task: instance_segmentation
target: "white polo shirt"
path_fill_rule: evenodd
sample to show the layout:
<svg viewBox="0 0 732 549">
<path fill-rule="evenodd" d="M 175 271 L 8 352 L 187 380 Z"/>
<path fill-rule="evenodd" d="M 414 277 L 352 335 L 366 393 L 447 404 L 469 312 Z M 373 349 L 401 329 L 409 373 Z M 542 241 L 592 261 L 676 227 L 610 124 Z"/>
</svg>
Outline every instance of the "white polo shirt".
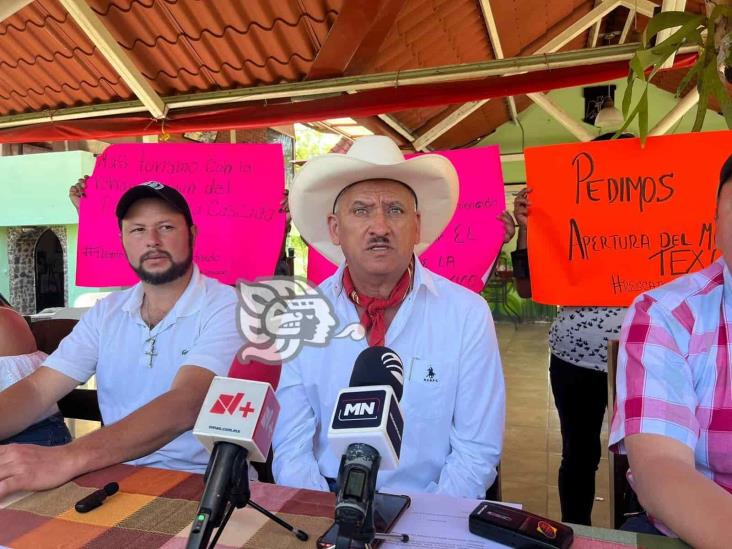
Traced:
<svg viewBox="0 0 732 549">
<path fill-rule="evenodd" d="M 204 275 L 195 266 L 190 283 L 169 313 L 153 329 L 149 329 L 140 314 L 144 290 L 140 283 L 127 290 L 115 292 L 100 301 L 83 315 L 74 329 L 43 364 L 83 383 L 96 373 L 99 406 L 105 425 L 113 424 L 168 391 L 179 369 L 185 365 L 193 365 L 208 369 L 217 375 L 227 375 L 232 360 L 242 344 L 236 321 L 237 296 L 234 289 Z M 157 451 L 128 463 L 200 473 L 205 471 L 209 456 L 203 446 L 196 440 L 191 431 L 187 431 Z"/>
<path fill-rule="evenodd" d="M 502 447 L 505 413 L 504 381 L 495 331 L 489 307 L 482 297 L 429 271 L 416 260 L 413 289 L 400 307 L 386 334 L 385 344 L 398 353 L 404 364 L 405 383 L 401 406 L 404 417 L 404 429 L 399 468 L 394 472 L 379 472 L 377 487 L 397 493 L 401 490 L 438 493 L 481 499 L 495 478 Z M 284 364 L 277 394 L 281 410 L 273 441 L 274 455 L 273 470 L 277 483 L 298 487 L 329 490 L 325 477 L 336 478 L 341 458 L 329 449 L 327 438 L 328 426 L 338 391 L 348 386 L 356 357 L 367 347 L 367 341 L 332 339 L 326 347 L 306 347 L 291 361 Z M 341 329 L 347 324 L 359 322 L 356 308 L 342 290 L 343 264 L 336 273 L 322 283 L 321 288 L 332 304 Z"/>
</svg>

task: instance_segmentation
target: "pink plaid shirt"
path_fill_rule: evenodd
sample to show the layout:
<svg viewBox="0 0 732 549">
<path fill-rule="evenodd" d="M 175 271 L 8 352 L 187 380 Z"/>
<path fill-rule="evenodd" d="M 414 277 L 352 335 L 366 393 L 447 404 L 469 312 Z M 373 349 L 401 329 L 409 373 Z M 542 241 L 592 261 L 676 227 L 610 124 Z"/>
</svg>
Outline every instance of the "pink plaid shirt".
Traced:
<svg viewBox="0 0 732 549">
<path fill-rule="evenodd" d="M 732 494 L 732 367 L 730 339 L 732 332 L 732 275 L 722 258 L 705 269 L 680 278 L 637 297 L 627 314 L 622 329 L 616 383 L 617 394 L 609 443 L 613 451 L 625 453 L 623 439 L 631 434 L 648 433 L 670 437 L 688 446 L 695 452 L 696 469 Z"/>
</svg>

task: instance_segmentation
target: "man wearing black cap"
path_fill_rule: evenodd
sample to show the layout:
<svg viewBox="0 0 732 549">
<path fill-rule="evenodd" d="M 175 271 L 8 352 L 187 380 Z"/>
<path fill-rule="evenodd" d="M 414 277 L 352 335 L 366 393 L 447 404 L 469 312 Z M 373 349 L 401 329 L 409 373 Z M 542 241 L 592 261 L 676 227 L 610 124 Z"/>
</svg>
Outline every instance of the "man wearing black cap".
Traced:
<svg viewBox="0 0 732 549">
<path fill-rule="evenodd" d="M 629 309 L 622 330 L 616 382 L 617 398 L 609 442 L 613 450 L 628 454 L 632 485 L 646 513 L 629 519 L 623 529 L 679 536 L 693 547 L 713 547 L 726 548 L 730 546 L 729 523 L 732 516 L 732 336 L 732 160 L 731 155 L 722 167 L 717 194 L 716 227 L 716 246 L 722 257 L 703 270 L 680 277 L 669 283 L 637 297 Z"/>
<path fill-rule="evenodd" d="M 0 441 L 36 422 L 40 414 L 78 385 L 96 374 L 99 404 L 105 426 L 64 446 L 49 448 L 16 445 L 0 446 L 0 498 L 19 490 L 41 490 L 57 486 L 81 474 L 121 462 L 195 472 L 204 472 L 209 455 L 190 433 L 212 378 L 227 373 L 230 362 L 242 343 L 235 321 L 237 299 L 234 289 L 202 275 L 191 260 L 197 230 L 184 197 L 174 189 L 157 182 L 149 182 L 129 189 L 121 198 L 116 209 L 125 255 L 142 282 L 126 290 L 112 293 L 84 314 L 72 332 L 34 373 L 0 393 Z"/>
</svg>

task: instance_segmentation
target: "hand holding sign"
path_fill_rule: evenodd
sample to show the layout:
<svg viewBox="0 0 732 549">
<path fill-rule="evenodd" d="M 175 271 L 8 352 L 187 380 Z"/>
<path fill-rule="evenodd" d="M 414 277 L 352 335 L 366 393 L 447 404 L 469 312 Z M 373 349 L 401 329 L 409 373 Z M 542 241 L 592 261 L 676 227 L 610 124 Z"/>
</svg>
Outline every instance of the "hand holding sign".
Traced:
<svg viewBox="0 0 732 549">
<path fill-rule="evenodd" d="M 273 274 L 284 236 L 285 215 L 278 211 L 284 187 L 284 164 L 281 146 L 277 144 L 126 144 L 109 146 L 98 159 L 93 174 L 83 187 L 81 181 L 70 189 L 70 199 L 81 201 L 79 238 L 77 254 L 77 284 L 81 286 L 130 286 L 138 281 L 128 264 L 121 243 L 114 209 L 120 197 L 128 188 L 147 181 L 156 180 L 176 188 L 186 198 L 199 231 L 193 258 L 203 273 L 232 285 L 239 278 L 252 279 Z"/>
</svg>

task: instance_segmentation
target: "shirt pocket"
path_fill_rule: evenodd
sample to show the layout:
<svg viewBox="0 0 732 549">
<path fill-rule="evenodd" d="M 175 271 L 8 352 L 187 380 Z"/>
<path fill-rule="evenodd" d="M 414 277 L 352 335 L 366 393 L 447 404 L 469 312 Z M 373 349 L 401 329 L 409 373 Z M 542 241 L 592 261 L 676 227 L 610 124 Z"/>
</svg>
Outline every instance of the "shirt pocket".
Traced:
<svg viewBox="0 0 732 549">
<path fill-rule="evenodd" d="M 436 421 L 440 424 L 451 422 L 454 405 L 454 380 L 447 375 L 447 371 L 441 364 L 425 359 L 413 357 L 405 375 L 405 385 L 401 404 L 405 415 L 405 422 L 420 421 L 428 421 L 434 425 Z"/>
</svg>

